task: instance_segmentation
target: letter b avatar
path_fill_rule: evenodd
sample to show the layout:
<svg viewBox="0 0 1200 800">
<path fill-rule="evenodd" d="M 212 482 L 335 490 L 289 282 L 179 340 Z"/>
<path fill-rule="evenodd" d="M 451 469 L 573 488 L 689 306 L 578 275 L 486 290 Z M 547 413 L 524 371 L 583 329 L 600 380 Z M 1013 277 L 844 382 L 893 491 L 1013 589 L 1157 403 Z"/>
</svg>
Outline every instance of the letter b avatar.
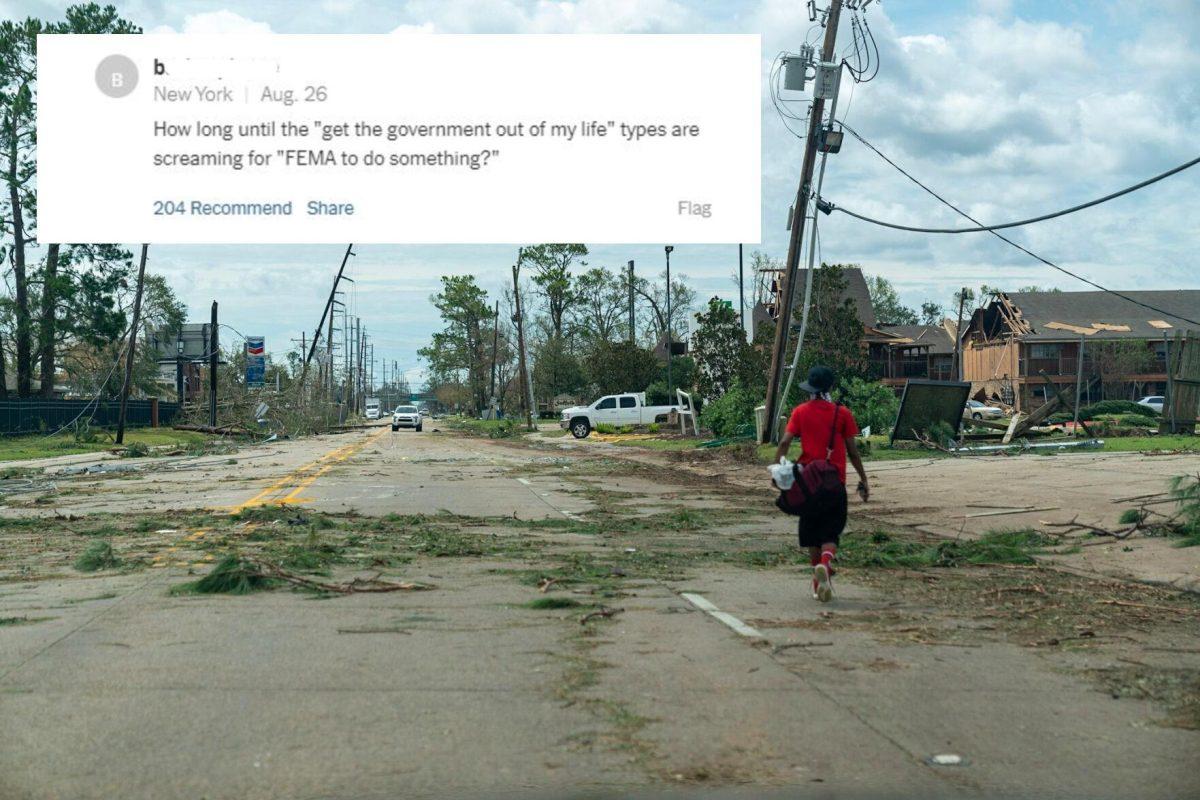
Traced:
<svg viewBox="0 0 1200 800">
<path fill-rule="evenodd" d="M 110 55 L 102 60 L 96 68 L 95 79 L 98 87 L 103 94 L 113 98 L 122 98 L 133 92 L 138 82 L 138 70 L 134 62 L 128 57 L 121 55 Z"/>
</svg>

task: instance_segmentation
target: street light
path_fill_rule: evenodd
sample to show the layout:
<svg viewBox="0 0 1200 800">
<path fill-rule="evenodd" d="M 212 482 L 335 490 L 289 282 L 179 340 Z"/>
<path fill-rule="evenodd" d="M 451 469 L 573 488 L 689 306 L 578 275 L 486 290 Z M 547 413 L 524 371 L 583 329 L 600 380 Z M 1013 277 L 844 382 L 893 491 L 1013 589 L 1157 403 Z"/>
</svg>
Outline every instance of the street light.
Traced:
<svg viewBox="0 0 1200 800">
<path fill-rule="evenodd" d="M 666 268 L 666 305 L 667 309 L 666 318 L 667 350 L 667 372 L 668 394 L 668 404 L 670 404 L 673 389 L 671 369 L 673 345 L 671 327 L 672 316 L 671 305 L 670 256 L 674 247 L 668 244 L 665 248 Z"/>
</svg>

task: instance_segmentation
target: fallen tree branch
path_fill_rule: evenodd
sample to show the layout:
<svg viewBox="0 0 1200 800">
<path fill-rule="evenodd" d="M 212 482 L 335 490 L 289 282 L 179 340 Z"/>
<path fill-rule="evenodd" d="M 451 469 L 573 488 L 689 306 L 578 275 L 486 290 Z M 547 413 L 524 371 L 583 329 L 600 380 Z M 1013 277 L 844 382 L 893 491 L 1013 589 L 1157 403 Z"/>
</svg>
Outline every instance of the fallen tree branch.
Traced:
<svg viewBox="0 0 1200 800">
<path fill-rule="evenodd" d="M 834 642 L 803 642 L 801 643 L 788 643 L 779 645 L 773 648 L 772 653 L 778 654 L 786 650 L 796 648 L 817 647 L 832 646 Z"/>
<path fill-rule="evenodd" d="M 410 582 L 394 582 L 381 580 L 378 574 L 372 578 L 356 578 L 344 583 L 329 583 L 315 580 L 298 575 L 269 562 L 246 557 L 245 562 L 257 570 L 262 577 L 280 580 L 295 585 L 319 591 L 341 594 L 364 593 L 378 593 L 398 591 L 420 591 L 435 588 L 433 585 Z"/>
<path fill-rule="evenodd" d="M 624 608 L 619 608 L 615 609 L 606 607 L 602 607 L 598 610 L 590 613 L 581 618 L 580 624 L 584 625 L 593 619 L 600 618 L 610 618 L 620 613 L 624 612 Z"/>
<path fill-rule="evenodd" d="M 1187 615 L 1192 615 L 1196 613 L 1188 609 L 1184 609 L 1175 607 L 1138 603 L 1113 599 L 1095 600 L 1095 604 L 1114 605 L 1124 607 L 1140 608 L 1154 610 L 1167 611 Z"/>
</svg>

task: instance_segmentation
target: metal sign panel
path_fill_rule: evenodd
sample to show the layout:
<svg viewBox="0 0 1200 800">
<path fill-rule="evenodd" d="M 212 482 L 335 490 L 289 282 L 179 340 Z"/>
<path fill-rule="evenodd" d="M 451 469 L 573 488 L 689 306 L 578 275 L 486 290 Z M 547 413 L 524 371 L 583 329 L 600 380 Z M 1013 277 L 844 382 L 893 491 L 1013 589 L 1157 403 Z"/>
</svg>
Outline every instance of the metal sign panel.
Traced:
<svg viewBox="0 0 1200 800">
<path fill-rule="evenodd" d="M 968 382 L 952 382 L 911 379 L 906 382 L 895 424 L 891 437 L 892 442 L 899 440 L 918 440 L 917 434 L 924 435 L 932 426 L 942 423 L 949 425 L 957 439 L 963 419 L 963 413 L 972 385 Z"/>
<path fill-rule="evenodd" d="M 247 387 L 263 387 L 265 376 L 265 347 L 264 336 L 248 336 L 245 343 L 246 366 L 245 379 Z"/>
</svg>

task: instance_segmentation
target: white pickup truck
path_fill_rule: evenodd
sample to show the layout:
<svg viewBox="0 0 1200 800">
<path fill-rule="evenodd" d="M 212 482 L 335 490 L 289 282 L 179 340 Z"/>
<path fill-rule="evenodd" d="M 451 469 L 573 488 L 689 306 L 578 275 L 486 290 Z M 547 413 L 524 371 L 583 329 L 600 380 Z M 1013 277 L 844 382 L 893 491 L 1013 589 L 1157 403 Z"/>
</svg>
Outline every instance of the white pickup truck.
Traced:
<svg viewBox="0 0 1200 800">
<path fill-rule="evenodd" d="M 586 438 L 600 423 L 614 426 L 643 425 L 658 422 L 665 422 L 669 413 L 686 407 L 679 404 L 650 406 L 646 404 L 645 393 L 627 393 L 601 397 L 589 406 L 578 406 L 567 408 L 561 412 L 560 427 L 569 430 L 576 439 Z"/>
</svg>

